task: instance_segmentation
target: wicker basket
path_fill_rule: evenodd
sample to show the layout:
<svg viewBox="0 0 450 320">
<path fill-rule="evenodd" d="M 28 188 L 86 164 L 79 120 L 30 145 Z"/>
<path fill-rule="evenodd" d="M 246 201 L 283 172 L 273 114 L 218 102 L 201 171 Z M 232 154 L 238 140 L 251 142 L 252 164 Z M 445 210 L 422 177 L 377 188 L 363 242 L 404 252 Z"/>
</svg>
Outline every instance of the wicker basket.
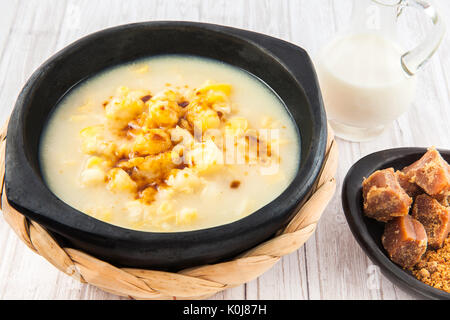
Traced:
<svg viewBox="0 0 450 320">
<path fill-rule="evenodd" d="M 267 241 L 251 249 L 232 260 L 211 265 L 200 266 L 182 270 L 176 273 L 150 270 L 127 268 L 119 268 L 76 249 L 60 246 L 44 228 L 35 222 L 28 219 L 9 205 L 6 195 L 3 191 L 5 167 L 6 124 L 0 132 L 0 163 L 1 207 L 5 219 L 23 242 L 32 250 L 42 256 L 61 271 L 84 283 L 88 283 L 111 293 L 136 299 L 202 299 L 207 298 L 225 289 L 238 286 L 256 278 L 272 267 L 281 257 L 299 249 L 315 231 L 319 218 L 333 196 L 336 186 L 334 176 L 337 168 L 338 152 L 333 133 L 329 127 L 329 133 L 325 163 L 316 188 L 311 196 L 289 224 L 274 237 Z"/>
</svg>

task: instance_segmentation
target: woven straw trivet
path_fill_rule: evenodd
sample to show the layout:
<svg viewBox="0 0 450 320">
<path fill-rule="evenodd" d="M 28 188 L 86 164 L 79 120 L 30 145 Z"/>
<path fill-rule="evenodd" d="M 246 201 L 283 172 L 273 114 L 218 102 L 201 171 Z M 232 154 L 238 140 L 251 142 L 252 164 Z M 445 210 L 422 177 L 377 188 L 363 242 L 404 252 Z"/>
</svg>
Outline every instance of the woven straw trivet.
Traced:
<svg viewBox="0 0 450 320">
<path fill-rule="evenodd" d="M 207 298 L 223 290 L 241 285 L 256 278 L 268 270 L 284 256 L 298 250 L 314 232 L 320 217 L 335 192 L 336 185 L 334 177 L 337 168 L 338 156 L 338 151 L 331 128 L 327 128 L 329 133 L 325 163 L 316 187 L 312 195 L 286 227 L 278 232 L 276 236 L 238 256 L 232 260 L 211 265 L 200 266 L 182 270 L 177 273 L 130 268 L 119 268 L 76 249 L 61 247 L 45 229 L 35 222 L 28 219 L 9 205 L 6 195 L 3 191 L 5 167 L 5 152 L 7 125 L 5 124 L 0 133 L 0 165 L 1 207 L 5 219 L 18 236 L 29 248 L 43 257 L 61 271 L 84 283 L 88 283 L 111 293 L 136 299 L 202 299 Z"/>
</svg>

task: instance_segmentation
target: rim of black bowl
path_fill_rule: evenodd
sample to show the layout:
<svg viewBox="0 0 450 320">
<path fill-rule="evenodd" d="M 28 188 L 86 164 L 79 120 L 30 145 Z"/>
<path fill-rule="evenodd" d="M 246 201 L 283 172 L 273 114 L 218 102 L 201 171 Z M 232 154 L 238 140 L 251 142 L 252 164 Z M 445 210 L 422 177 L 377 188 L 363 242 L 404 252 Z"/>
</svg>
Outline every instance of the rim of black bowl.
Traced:
<svg viewBox="0 0 450 320">
<path fill-rule="evenodd" d="M 282 211 L 296 208 L 309 193 L 315 184 L 324 162 L 327 136 L 326 117 L 317 83 L 304 84 L 299 80 L 301 72 L 289 70 L 288 65 L 293 66 L 294 61 L 284 60 L 263 46 L 251 40 L 258 39 L 262 42 L 275 40 L 279 43 L 285 45 L 310 61 L 306 52 L 301 48 L 285 41 L 254 32 L 212 24 L 192 22 L 168 21 L 156 21 L 122 25 L 102 30 L 86 36 L 74 42 L 55 54 L 40 66 L 29 79 L 18 97 L 10 122 L 8 133 L 6 157 L 6 192 L 8 199 L 16 209 L 52 230 L 65 236 L 69 236 L 73 230 L 95 237 L 101 237 L 109 239 L 133 241 L 141 243 L 146 242 L 172 240 L 176 237 L 179 241 L 188 240 L 204 241 L 212 238 L 217 239 L 223 236 L 233 234 L 237 236 L 250 226 L 254 228 L 270 223 L 276 215 L 274 211 Z M 288 187 L 273 201 L 248 216 L 234 222 L 219 226 L 191 231 L 177 232 L 150 232 L 133 230 L 110 224 L 96 219 L 77 210 L 63 202 L 52 193 L 27 161 L 25 166 L 20 171 L 20 176 L 11 177 L 8 173 L 8 166 L 13 164 L 7 161 L 11 152 L 20 157 L 26 159 L 25 151 L 20 149 L 23 144 L 24 135 L 18 126 L 22 121 L 23 111 L 32 98 L 34 86 L 53 64 L 81 45 L 85 45 L 89 42 L 112 34 L 116 31 L 131 28 L 150 27 L 176 27 L 205 29 L 251 43 L 265 52 L 282 65 L 302 87 L 306 98 L 311 105 L 311 115 L 314 119 L 313 128 L 313 136 L 309 153 L 307 159 L 300 159 L 298 172 Z M 60 211 L 70 213 L 56 216 L 47 214 L 46 207 L 47 202 L 54 203 Z M 30 184 L 20 183 L 31 179 L 35 182 L 39 195 L 32 192 Z M 80 222 L 75 225 L 69 221 L 68 216 L 75 216 Z M 308 76 L 317 79 L 312 67 Z M 16 192 L 11 192 L 12 187 Z"/>
<path fill-rule="evenodd" d="M 381 271 L 389 280 L 417 297 L 432 299 L 450 299 L 450 293 L 437 289 L 422 282 L 417 279 L 409 272 L 403 269 L 389 259 L 385 251 L 381 249 L 369 232 L 365 219 L 369 219 L 364 216 L 362 204 L 362 182 L 364 177 L 367 177 L 376 170 L 384 169 L 392 166 L 396 171 L 404 167 L 396 167 L 395 163 L 403 158 L 413 159 L 417 160 L 428 150 L 425 148 L 413 147 L 415 148 L 396 148 L 379 151 L 368 155 L 362 158 L 351 167 L 344 180 L 342 190 L 342 202 L 346 218 L 352 233 L 360 246 L 364 251 L 373 263 L 380 267 Z M 450 159 L 450 151 L 446 150 L 439 150 L 443 156 L 448 162 Z"/>
</svg>

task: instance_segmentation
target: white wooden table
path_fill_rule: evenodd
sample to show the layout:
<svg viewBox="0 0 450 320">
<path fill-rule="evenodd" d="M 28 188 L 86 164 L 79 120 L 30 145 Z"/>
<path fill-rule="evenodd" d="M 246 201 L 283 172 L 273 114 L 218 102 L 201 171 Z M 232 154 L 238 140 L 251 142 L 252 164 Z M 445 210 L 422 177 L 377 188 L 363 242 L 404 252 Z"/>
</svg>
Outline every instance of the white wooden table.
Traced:
<svg viewBox="0 0 450 320">
<path fill-rule="evenodd" d="M 125 23 L 154 20 L 189 20 L 215 23 L 253 30 L 291 41 L 305 48 L 313 56 L 349 18 L 350 2 L 346 0 L 194 0 L 112 0 L 0 0 L 0 122 L 4 122 L 9 114 L 20 90 L 33 71 L 52 54 L 82 36 L 104 28 Z M 383 135 L 374 141 L 366 143 L 351 143 L 339 140 L 340 160 L 337 178 L 338 182 L 338 191 L 322 218 L 315 234 L 300 250 L 284 258 L 271 270 L 259 278 L 247 284 L 216 295 L 214 299 L 412 299 L 409 295 L 390 283 L 369 260 L 355 241 L 346 222 L 341 206 L 340 195 L 341 182 L 350 166 L 361 157 L 381 149 L 403 146 L 436 146 L 450 149 L 450 132 L 448 124 L 450 120 L 450 42 L 447 37 L 437 54 L 420 74 L 420 82 L 416 100 L 409 112 L 396 121 Z M 92 286 L 81 284 L 57 270 L 42 258 L 31 252 L 16 236 L 1 216 L 0 221 L 0 299 L 119 299 Z M 420 14 L 413 11 L 400 18 L 400 33 L 408 39 L 405 44 L 410 46 L 422 39 L 430 25 Z M 434 0 L 445 20 L 450 22 L 450 0 Z"/>
</svg>

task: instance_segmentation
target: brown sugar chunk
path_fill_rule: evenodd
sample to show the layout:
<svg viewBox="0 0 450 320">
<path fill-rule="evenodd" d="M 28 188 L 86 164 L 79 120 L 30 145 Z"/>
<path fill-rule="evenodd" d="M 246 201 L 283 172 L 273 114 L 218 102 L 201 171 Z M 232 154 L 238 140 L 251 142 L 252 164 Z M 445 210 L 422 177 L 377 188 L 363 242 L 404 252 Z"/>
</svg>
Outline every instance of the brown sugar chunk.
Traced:
<svg viewBox="0 0 450 320">
<path fill-rule="evenodd" d="M 379 221 L 386 222 L 396 217 L 408 215 L 412 200 L 407 194 L 400 185 L 393 169 L 389 168 L 390 169 L 379 170 L 375 172 L 368 178 L 363 181 L 364 212 L 368 217 L 373 218 Z"/>
<path fill-rule="evenodd" d="M 409 179 L 409 181 L 416 184 L 422 188 L 429 195 L 450 194 L 450 168 L 448 164 L 434 147 L 432 147 L 425 153 L 423 157 L 411 165 L 403 169 L 403 171 Z"/>
<path fill-rule="evenodd" d="M 449 227 L 450 209 L 442 205 L 436 200 L 425 194 L 424 194 L 417 197 L 414 204 L 411 216 L 421 222 L 426 231 L 428 239 L 428 244 L 431 248 L 438 249 L 442 246 L 449 233 Z"/>
<path fill-rule="evenodd" d="M 409 179 L 405 173 L 401 171 L 396 171 L 395 173 L 399 182 L 400 185 L 410 197 L 414 198 L 424 192 L 418 185 L 409 181 Z"/>
<path fill-rule="evenodd" d="M 433 197 L 434 198 L 442 205 L 446 207 L 449 207 L 450 205 L 450 195 L 445 195 L 446 194 L 442 195 L 438 195 Z"/>
<path fill-rule="evenodd" d="M 414 219 L 409 215 L 396 218 L 390 221 L 385 225 L 385 229 L 382 238 L 382 243 L 391 260 L 404 268 L 410 268 L 417 264 L 421 259 L 427 248 L 427 235 L 423 226 L 420 222 Z"/>
</svg>

